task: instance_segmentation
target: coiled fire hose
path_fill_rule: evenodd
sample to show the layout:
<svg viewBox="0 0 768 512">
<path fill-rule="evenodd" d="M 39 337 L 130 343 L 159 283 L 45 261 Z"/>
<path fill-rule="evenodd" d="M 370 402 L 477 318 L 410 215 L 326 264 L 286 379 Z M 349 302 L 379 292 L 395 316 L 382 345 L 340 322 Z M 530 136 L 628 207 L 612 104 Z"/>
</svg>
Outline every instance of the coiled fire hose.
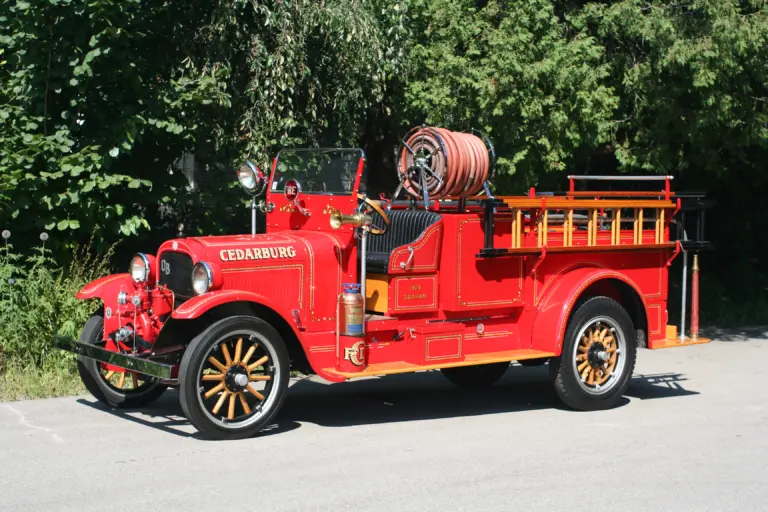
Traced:
<svg viewBox="0 0 768 512">
<path fill-rule="evenodd" d="M 411 131 L 404 141 L 405 143 L 400 155 L 400 167 L 398 171 L 404 188 L 413 196 L 422 197 L 425 188 L 430 199 L 439 199 L 448 196 L 473 196 L 479 193 L 488 177 L 490 168 L 490 159 L 485 143 L 477 135 L 433 127 L 423 127 Z"/>
</svg>

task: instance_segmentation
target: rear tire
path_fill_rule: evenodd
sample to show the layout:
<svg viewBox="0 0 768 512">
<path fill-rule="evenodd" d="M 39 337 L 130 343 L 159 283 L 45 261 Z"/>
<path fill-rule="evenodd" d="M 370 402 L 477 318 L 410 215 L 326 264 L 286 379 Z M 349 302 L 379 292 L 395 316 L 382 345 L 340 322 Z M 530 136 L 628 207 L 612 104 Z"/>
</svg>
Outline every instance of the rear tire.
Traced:
<svg viewBox="0 0 768 512">
<path fill-rule="evenodd" d="M 289 357 L 285 343 L 277 331 L 265 321 L 251 316 L 233 316 L 215 322 L 194 338 L 185 351 L 179 369 L 179 391 L 181 406 L 185 415 L 198 430 L 211 439 L 228 440 L 252 437 L 269 424 L 281 408 L 286 397 L 289 378 Z"/>
<path fill-rule="evenodd" d="M 585 411 L 611 408 L 617 404 L 628 387 L 636 363 L 636 331 L 626 310 L 615 300 L 605 297 L 594 297 L 585 301 L 573 312 L 566 331 L 561 355 L 550 360 L 550 375 L 559 398 L 568 406 L 574 409 Z"/>
<path fill-rule="evenodd" d="M 459 387 L 466 388 L 478 388 L 489 387 L 496 383 L 505 373 L 509 366 L 509 362 L 502 362 L 468 366 L 442 368 L 441 371 L 450 382 Z"/>
<path fill-rule="evenodd" d="M 166 390 L 168 386 L 156 382 L 154 378 L 144 375 L 127 372 L 111 372 L 103 373 L 102 363 L 95 360 L 78 355 L 77 368 L 81 379 L 85 387 L 96 399 L 112 408 L 135 408 L 144 406 L 158 399 Z M 100 312 L 92 315 L 86 323 L 80 336 L 79 342 L 102 346 L 103 342 L 104 320 Z M 125 389 L 127 379 L 136 388 Z"/>
</svg>

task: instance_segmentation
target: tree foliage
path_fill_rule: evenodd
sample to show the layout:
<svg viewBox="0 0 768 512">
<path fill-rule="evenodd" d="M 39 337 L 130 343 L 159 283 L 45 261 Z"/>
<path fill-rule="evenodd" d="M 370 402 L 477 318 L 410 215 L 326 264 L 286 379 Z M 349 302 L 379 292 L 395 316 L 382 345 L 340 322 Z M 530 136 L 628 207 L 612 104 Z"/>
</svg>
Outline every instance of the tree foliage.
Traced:
<svg viewBox="0 0 768 512">
<path fill-rule="evenodd" d="M 380 20 L 389 20 L 394 31 L 403 19 L 389 3 L 342 0 L 250 1 L 246 0 L 142 2 L 138 0 L 54 0 L 33 3 L 21 0 L 3 0 L 0 4 L 0 122 L 0 208 L 4 227 L 13 227 L 16 238 L 54 229 L 69 247 L 93 233 L 100 242 L 107 242 L 174 219 L 192 217 L 198 232 L 229 227 L 221 220 L 234 217 L 240 196 L 231 193 L 234 162 L 247 157 L 265 166 L 279 146 L 356 139 L 367 107 L 382 100 L 387 75 L 400 57 L 387 34 L 378 30 Z M 199 166 L 193 180 L 184 177 L 176 160 L 186 151 L 194 151 Z"/>
<path fill-rule="evenodd" d="M 406 129 L 422 123 L 440 124 L 452 129 L 478 128 L 490 134 L 500 158 L 496 188 L 503 193 L 555 177 L 562 183 L 562 171 L 656 172 L 680 175 L 691 183 L 721 190 L 730 176 L 766 186 L 765 173 L 760 171 L 768 139 L 768 72 L 763 59 L 768 40 L 768 9 L 756 0 L 621 0 L 617 1 L 541 0 L 514 2 L 503 0 L 248 0 L 141 2 L 137 0 L 0 0 L 0 225 L 13 231 L 18 246 L 49 229 L 67 249 L 94 234 L 98 244 L 152 233 L 142 247 L 175 233 L 176 221 L 185 221 L 188 234 L 247 230 L 248 216 L 232 171 L 245 157 L 267 168 L 279 147 L 295 145 L 364 145 L 376 175 L 395 177 L 391 152 Z M 195 154 L 195 173 L 182 172 L 178 159 L 185 154 Z"/>
<path fill-rule="evenodd" d="M 623 168 L 665 173 L 702 172 L 722 175 L 734 166 L 751 165 L 755 160 L 755 152 L 768 148 L 768 69 L 764 63 L 768 43 L 768 15 L 763 2 L 731 0 L 693 0 L 674 2 L 623 0 L 609 3 L 589 3 L 571 16 L 575 28 L 593 35 L 606 50 L 606 61 L 611 64 L 610 86 L 614 88 L 620 105 L 615 114 L 616 128 L 613 138 L 616 158 Z"/>
<path fill-rule="evenodd" d="M 409 72 L 405 95 L 410 120 L 467 129 L 473 127 L 486 131 L 495 143 L 501 156 L 498 161 L 500 176 L 521 173 L 520 180 L 530 180 L 538 173 L 564 170 L 572 164 L 577 153 L 590 150 L 609 137 L 613 111 L 618 101 L 605 82 L 611 68 L 602 56 L 603 50 L 592 37 L 569 31 L 567 25 L 556 14 L 551 1 L 510 2 L 492 0 L 480 9 L 473 0 L 414 1 L 412 16 L 414 42 L 409 61 Z"/>
</svg>

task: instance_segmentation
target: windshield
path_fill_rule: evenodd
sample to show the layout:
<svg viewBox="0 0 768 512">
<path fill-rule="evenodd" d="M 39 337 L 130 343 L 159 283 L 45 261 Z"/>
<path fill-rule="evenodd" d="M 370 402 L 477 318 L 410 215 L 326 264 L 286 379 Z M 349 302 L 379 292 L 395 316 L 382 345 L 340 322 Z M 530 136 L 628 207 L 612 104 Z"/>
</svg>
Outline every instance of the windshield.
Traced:
<svg viewBox="0 0 768 512">
<path fill-rule="evenodd" d="M 270 191 L 275 192 L 282 192 L 286 182 L 293 179 L 299 182 L 303 194 L 348 195 L 353 192 L 359 163 L 364 156 L 361 149 L 291 149 L 278 152 L 276 167 L 270 185 Z"/>
</svg>

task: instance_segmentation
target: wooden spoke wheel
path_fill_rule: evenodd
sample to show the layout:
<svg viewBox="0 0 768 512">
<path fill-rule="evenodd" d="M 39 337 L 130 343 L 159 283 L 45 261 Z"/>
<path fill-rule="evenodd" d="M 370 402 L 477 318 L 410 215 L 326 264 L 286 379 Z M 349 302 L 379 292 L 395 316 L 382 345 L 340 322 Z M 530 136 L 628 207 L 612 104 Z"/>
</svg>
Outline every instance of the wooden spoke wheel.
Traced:
<svg viewBox="0 0 768 512">
<path fill-rule="evenodd" d="M 180 366 L 180 397 L 183 410 L 194 426 L 207 435 L 217 439 L 231 439 L 249 437 L 255 434 L 269 422 L 281 407 L 285 397 L 289 373 L 287 350 L 277 331 L 265 322 L 257 318 L 245 316 L 238 316 L 224 319 L 210 326 L 192 341 L 186 350 Z"/>
<path fill-rule="evenodd" d="M 569 406 L 581 410 L 592 410 L 612 407 L 617 404 L 628 385 L 636 361 L 636 342 L 629 338 L 637 333 L 626 310 L 615 300 L 605 297 L 593 297 L 581 304 L 571 316 L 560 356 L 550 361 L 550 373 L 559 397 Z"/>
<path fill-rule="evenodd" d="M 118 408 L 125 408 L 140 407 L 152 402 L 161 396 L 167 388 L 166 385 L 158 383 L 156 379 L 140 374 L 125 370 L 109 370 L 105 364 L 82 356 L 78 356 L 78 371 L 82 381 L 88 391 L 101 402 L 111 407 Z M 100 311 L 90 317 L 80 336 L 80 342 L 103 346 L 104 319 Z"/>
<path fill-rule="evenodd" d="M 137 393 L 143 391 L 152 386 L 156 383 L 156 379 L 145 375 L 122 369 L 116 370 L 111 370 L 107 369 L 107 365 L 102 363 L 99 367 L 100 374 L 106 385 L 118 392 L 125 393 Z"/>
<path fill-rule="evenodd" d="M 275 375 L 276 367 L 272 364 L 269 351 L 259 344 L 258 338 L 252 336 L 236 335 L 222 341 L 211 349 L 210 354 L 202 368 L 200 394 L 204 403 L 213 416 L 223 418 L 232 421 L 256 413 L 271 391 L 271 384 Z"/>
<path fill-rule="evenodd" d="M 579 377 L 579 382 L 585 390 L 591 393 L 597 393 L 608 389 L 616 383 L 616 376 L 620 375 L 622 366 L 625 360 L 622 356 L 622 349 L 626 344 L 623 334 L 612 319 L 604 317 L 593 318 L 581 331 L 578 336 L 579 340 L 576 346 L 576 354 L 571 358 Z"/>
</svg>

